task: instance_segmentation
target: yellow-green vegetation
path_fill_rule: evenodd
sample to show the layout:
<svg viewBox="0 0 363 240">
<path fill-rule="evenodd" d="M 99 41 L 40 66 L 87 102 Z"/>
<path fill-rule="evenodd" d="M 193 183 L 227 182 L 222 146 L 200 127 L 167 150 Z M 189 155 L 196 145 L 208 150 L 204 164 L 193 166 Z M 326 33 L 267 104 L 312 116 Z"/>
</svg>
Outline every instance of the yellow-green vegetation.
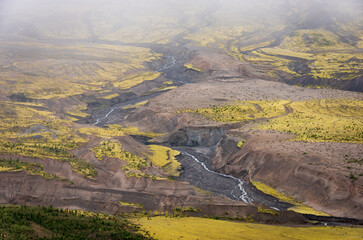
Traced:
<svg viewBox="0 0 363 240">
<path fill-rule="evenodd" d="M 79 128 L 77 132 L 88 135 L 95 135 L 101 138 L 106 138 L 110 139 L 110 138 L 123 136 L 126 134 L 133 135 L 137 135 L 144 136 L 152 138 L 159 137 L 165 135 L 162 133 L 144 132 L 140 132 L 137 127 L 125 127 L 118 125 L 113 124 L 111 125 L 107 125 L 107 128 L 95 127 L 95 126 L 84 128 Z"/>
<path fill-rule="evenodd" d="M 116 94 L 112 94 L 102 97 L 104 99 L 108 99 L 106 100 L 112 99 L 119 96 L 119 94 L 115 93 Z"/>
<path fill-rule="evenodd" d="M 192 65 L 194 64 L 184 64 L 184 65 L 186 68 L 200 72 L 202 72 L 202 70 L 197 68 Z"/>
<path fill-rule="evenodd" d="M 62 46 L 35 42 L 1 42 L 5 49 L 10 49 L 15 46 L 20 48 L 24 54 L 21 54 L 14 59 L 10 58 L 1 64 L 5 67 L 0 69 L 1 78 L 0 83 L 9 94 L 14 93 L 24 93 L 26 97 L 40 99 L 63 98 L 75 95 L 92 92 L 104 92 L 105 86 L 123 78 L 127 78 L 128 71 L 146 71 L 145 63 L 160 58 L 159 54 L 152 53 L 150 49 L 130 46 L 121 46 L 101 44 L 66 44 Z M 25 53 L 34 53 L 42 51 L 42 57 L 36 60 L 34 56 Z"/>
<path fill-rule="evenodd" d="M 124 202 L 120 201 L 118 203 L 122 206 L 133 206 L 139 208 L 143 208 L 142 204 L 137 204 L 128 202 Z"/>
<path fill-rule="evenodd" d="M 274 48 L 262 48 L 262 51 L 265 53 L 273 55 L 278 55 L 294 57 L 310 60 L 313 59 L 314 54 L 311 54 L 303 52 L 295 52 L 291 50 L 288 49 L 284 49 L 276 47 Z"/>
<path fill-rule="evenodd" d="M 142 101 L 137 103 L 133 105 L 127 105 L 121 108 L 124 109 L 129 109 L 136 108 L 146 105 L 148 102 L 148 100 L 144 100 L 146 101 Z"/>
<path fill-rule="evenodd" d="M 257 44 L 250 45 L 243 47 L 240 48 L 241 51 L 244 52 L 252 51 L 259 48 L 267 47 L 267 46 L 272 44 L 275 41 L 267 41 L 269 42 L 265 42 Z"/>
<path fill-rule="evenodd" d="M 145 136 L 150 138 L 154 138 L 163 136 L 165 134 L 163 133 L 144 132 L 140 132 L 138 128 L 136 127 L 123 127 L 122 130 L 123 132 L 128 134 L 130 135 L 134 135 Z"/>
<path fill-rule="evenodd" d="M 66 181 L 66 180 L 55 175 L 44 171 L 44 169 L 43 165 L 36 163 L 30 163 L 17 160 L 7 159 L 0 159 L 0 172 L 7 172 L 24 171 L 32 175 L 37 175 L 41 176 L 46 179 L 58 179 Z"/>
<path fill-rule="evenodd" d="M 242 147 L 246 140 L 244 139 L 242 140 L 237 143 L 237 147 L 239 148 L 243 148 Z"/>
<path fill-rule="evenodd" d="M 74 141 L 75 142 L 85 142 L 85 140 L 71 132 L 71 122 L 59 118 L 55 116 L 50 112 L 46 110 L 41 111 L 31 106 L 22 105 L 12 102 L 0 102 L 0 114 L 1 118 L 0 127 L 1 132 L 0 135 L 1 138 L 19 138 L 19 136 L 26 138 L 32 137 L 36 135 L 40 135 L 44 137 L 54 136 L 51 140 L 54 142 Z"/>
<path fill-rule="evenodd" d="M 193 188 L 193 189 L 198 192 L 205 195 L 212 195 L 212 193 L 203 189 L 196 187 Z"/>
<path fill-rule="evenodd" d="M 136 171 L 139 173 L 141 168 L 144 168 L 150 165 L 145 159 L 129 152 L 123 149 L 121 144 L 116 140 L 105 140 L 100 142 L 99 146 L 92 149 L 92 150 L 97 158 L 97 159 L 101 160 L 105 157 L 108 157 L 120 159 L 127 162 L 127 164 L 126 165 L 121 168 L 127 172 L 130 171 Z"/>
<path fill-rule="evenodd" d="M 149 147 L 152 153 L 152 154 L 148 156 L 151 162 L 155 165 L 161 167 L 172 176 L 179 176 L 180 172 L 179 171 L 181 167 L 181 164 L 174 157 L 180 154 L 180 152 L 167 147 L 156 145 L 150 145 Z"/>
<path fill-rule="evenodd" d="M 288 73 L 294 76 L 301 76 L 301 74 L 309 75 L 317 79 L 332 79 L 349 80 L 360 76 L 363 66 L 362 62 L 363 54 L 356 51 L 354 46 L 344 43 L 340 40 L 338 35 L 328 31 L 318 29 L 316 30 L 304 30 L 296 31 L 294 35 L 285 37 L 281 44 L 277 47 L 271 48 L 267 48 L 263 46 L 258 46 L 251 52 L 243 56 L 253 63 L 262 63 L 270 65 L 281 71 Z M 307 65 L 312 71 L 304 73 L 294 71 L 294 63 L 297 61 L 306 61 Z M 270 71 L 270 76 L 274 78 L 278 76 Z"/>
<path fill-rule="evenodd" d="M 275 197 L 282 201 L 295 205 L 296 206 L 292 207 L 288 209 L 299 213 L 306 214 L 310 214 L 322 216 L 329 216 L 329 215 L 320 211 L 315 210 L 312 208 L 303 204 L 300 202 L 295 200 L 295 198 L 290 196 L 287 196 L 283 193 L 281 193 L 277 191 L 273 188 L 263 183 L 256 181 L 251 181 L 256 188 L 264 193 Z"/>
<path fill-rule="evenodd" d="M 279 212 L 273 209 L 258 207 L 258 212 L 261 213 L 265 213 L 277 216 L 278 214 L 279 216 Z"/>
<path fill-rule="evenodd" d="M 174 83 L 172 82 L 174 81 L 171 80 L 163 82 L 163 84 L 168 85 L 172 85 Z"/>
<path fill-rule="evenodd" d="M 363 109 L 363 101 L 346 99 L 324 99 L 322 100 L 310 100 L 302 102 L 293 102 L 290 105 L 294 112 L 282 117 L 273 119 L 268 121 L 268 123 L 258 126 L 259 129 L 271 129 L 294 134 L 295 136 L 294 140 L 298 141 L 321 142 L 340 142 L 363 143 L 363 117 L 362 113 Z"/>
<path fill-rule="evenodd" d="M 342 80 L 348 80 L 357 77 L 361 76 L 361 71 L 363 67 L 363 54 L 354 53 L 334 52 L 330 53 L 326 53 L 316 54 L 313 62 L 308 66 L 312 69 L 310 75 L 316 78 L 326 78 L 331 79 L 336 77 Z"/>
<path fill-rule="evenodd" d="M 80 159 L 78 159 L 69 151 L 89 140 L 81 137 L 74 133 L 71 122 L 59 118 L 55 116 L 50 112 L 37 110 L 33 108 L 10 102 L 0 102 L 0 114 L 1 118 L 0 127 L 0 153 L 4 154 L 19 155 L 40 158 L 50 158 L 70 163 L 74 171 L 88 177 L 95 177 L 97 174 L 92 165 Z"/>
<path fill-rule="evenodd" d="M 260 49 L 257 50 L 252 52 L 250 55 L 246 56 L 246 59 L 253 63 L 254 62 L 261 62 L 265 64 L 268 64 L 274 67 L 278 70 L 285 72 L 294 76 L 300 76 L 300 74 L 299 74 L 293 70 L 290 66 L 292 62 L 292 60 L 287 59 L 276 56 L 269 54 L 267 54 Z"/>
<path fill-rule="evenodd" d="M 161 87 L 149 90 L 142 94 L 145 96 L 150 95 L 156 92 L 166 91 L 175 89 L 178 87 L 176 86 L 161 86 Z"/>
<path fill-rule="evenodd" d="M 220 29 L 212 28 L 205 28 L 202 30 L 189 35 L 185 36 L 185 39 L 193 40 L 197 43 L 202 46 L 207 46 L 212 44 L 216 44 L 226 42 L 229 40 L 233 39 L 233 37 L 236 36 L 234 33 L 228 33 L 228 31 L 232 30 L 227 27 L 225 28 L 218 28 Z"/>
<path fill-rule="evenodd" d="M 324 239 L 328 240 L 345 239 L 349 239 L 354 240 L 362 238 L 363 232 L 362 228 L 325 227 L 290 227 L 269 225 L 248 223 L 242 223 L 212 219 L 191 217 L 177 218 L 168 218 L 161 216 L 160 217 L 142 218 L 134 221 L 135 223 L 140 224 L 144 229 L 152 234 L 158 239 L 162 240 L 171 239 L 191 239 L 189 240 L 204 239 L 229 239 L 233 240 L 238 239 L 284 239 L 319 240 Z"/>
<path fill-rule="evenodd" d="M 67 113 L 74 116 L 85 118 L 89 116 L 90 116 L 90 114 L 83 112 L 82 111 L 82 110 L 86 110 L 87 108 L 87 106 L 79 105 L 75 107 L 74 107 L 72 111 L 68 111 Z"/>
<path fill-rule="evenodd" d="M 314 30 L 299 30 L 294 33 L 294 35 L 285 37 L 280 46 L 280 47 L 291 50 L 297 52 L 308 52 L 314 50 L 342 50 L 352 48 L 352 46 L 342 42 L 337 35 L 329 31 L 324 30 L 320 29 L 316 29 Z"/>
<path fill-rule="evenodd" d="M 127 78 L 123 79 L 119 82 L 115 82 L 113 85 L 118 88 L 123 89 L 128 89 L 140 84 L 144 82 L 145 81 L 149 81 L 154 80 L 160 76 L 162 74 L 159 72 L 144 72 L 142 73 L 141 73 L 129 76 Z"/>
<path fill-rule="evenodd" d="M 89 135 L 95 135 L 101 138 L 110 138 L 115 137 L 124 136 L 124 133 L 122 127 L 118 125 L 107 125 L 107 128 L 96 127 L 94 126 L 90 127 L 82 128 L 77 129 L 79 133 Z"/>
<path fill-rule="evenodd" d="M 229 105 L 215 106 L 211 108 L 193 109 L 185 109 L 178 112 L 189 112 L 198 113 L 209 119 L 214 121 L 225 122 L 235 122 L 244 121 L 262 118 L 269 118 L 278 116 L 282 115 L 286 112 L 285 107 L 291 102 L 286 100 L 281 100 L 277 101 L 249 101 L 237 102 L 233 105 Z"/>
<path fill-rule="evenodd" d="M 63 144 L 57 143 L 39 143 L 31 141 L 29 142 L 14 142 L 3 140 L 0 143 L 0 153 L 4 154 L 19 155 L 32 157 L 43 158 L 51 158 L 60 161 L 64 162 L 68 162 L 71 166 L 73 171 L 90 178 L 97 176 L 97 173 L 94 168 L 91 164 L 81 159 L 76 158 L 74 155 L 69 152 L 69 147 L 74 147 L 73 143 L 68 143 Z"/>
<path fill-rule="evenodd" d="M 224 49 L 225 51 L 228 55 L 233 57 L 241 61 L 242 62 L 244 62 L 244 57 L 242 53 L 240 53 L 239 48 L 235 45 L 237 41 L 235 39 L 230 45 L 229 43 L 229 48 L 223 44 L 218 44 L 220 48 Z"/>
</svg>

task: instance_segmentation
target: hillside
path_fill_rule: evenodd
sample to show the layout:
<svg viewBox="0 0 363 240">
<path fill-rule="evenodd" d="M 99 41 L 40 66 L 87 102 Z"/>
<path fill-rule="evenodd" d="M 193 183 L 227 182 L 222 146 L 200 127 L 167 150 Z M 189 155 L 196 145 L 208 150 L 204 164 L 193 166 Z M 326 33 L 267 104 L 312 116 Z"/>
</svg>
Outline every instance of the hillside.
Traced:
<svg viewBox="0 0 363 240">
<path fill-rule="evenodd" d="M 361 1 L 351 0 L 342 2 L 318 0 L 300 1 L 279 0 L 275 1 L 163 1 L 109 1 L 105 4 L 95 0 L 53 1 L 38 0 L 31 3 L 25 0 L 7 1 L 0 2 L 0 176 L 3 183 L 0 187 L 0 204 L 43 206 L 108 214 L 130 218 L 129 214 L 157 216 L 176 215 L 177 209 L 189 216 L 225 218 L 236 221 L 304 226 L 312 223 L 349 226 L 362 224 L 363 208 L 363 22 Z M 157 227 L 161 218 L 155 218 L 156 223 L 140 220 L 145 227 Z M 163 239 L 163 232 L 156 235 Z M 301 235 L 313 233 L 301 231 Z"/>
</svg>

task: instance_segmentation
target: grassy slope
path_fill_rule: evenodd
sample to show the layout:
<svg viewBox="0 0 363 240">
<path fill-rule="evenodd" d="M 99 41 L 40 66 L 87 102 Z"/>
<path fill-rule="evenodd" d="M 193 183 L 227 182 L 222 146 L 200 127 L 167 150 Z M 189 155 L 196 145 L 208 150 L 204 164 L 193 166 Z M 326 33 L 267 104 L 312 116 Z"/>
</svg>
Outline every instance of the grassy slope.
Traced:
<svg viewBox="0 0 363 240">
<path fill-rule="evenodd" d="M 151 162 L 157 166 L 161 167 L 172 176 L 179 176 L 180 172 L 179 171 L 181 167 L 181 165 L 175 158 L 175 156 L 179 155 L 181 153 L 177 151 L 167 147 L 156 145 L 149 145 L 151 152 L 152 150 L 152 155 L 149 156 Z"/>
<path fill-rule="evenodd" d="M 300 102 L 291 102 L 286 100 L 274 101 L 253 101 L 237 102 L 233 105 L 217 106 L 209 108 L 197 109 L 184 109 L 179 112 L 191 112 L 200 114 L 209 119 L 214 121 L 227 122 L 235 122 L 266 118 L 273 118 L 258 126 L 259 129 L 270 129 L 294 134 L 295 138 L 293 140 L 297 141 L 320 142 L 340 142 L 363 143 L 362 126 L 363 119 L 361 113 L 363 109 L 363 102 L 359 100 L 343 99 L 324 99 L 322 100 L 311 100 Z M 285 107 L 289 108 L 293 112 L 283 116 L 285 112 Z"/>
<path fill-rule="evenodd" d="M 215 121 L 224 122 L 234 122 L 251 120 L 261 118 L 267 118 L 279 116 L 284 114 L 285 110 L 284 106 L 290 102 L 282 99 L 281 101 L 250 101 L 236 102 L 236 104 L 223 106 L 216 106 L 211 108 L 195 109 L 186 109 L 181 112 L 190 112 L 199 113 L 208 118 Z"/>
<path fill-rule="evenodd" d="M 299 213 L 306 214 L 311 214 L 321 216 L 329 216 L 328 214 L 315 210 L 312 208 L 308 206 L 304 205 L 297 201 L 292 197 L 289 197 L 284 194 L 277 191 L 271 187 L 267 185 L 260 182 L 252 181 L 251 181 L 256 188 L 263 192 L 267 194 L 275 197 L 281 200 L 282 201 L 290 203 L 295 205 L 296 206 L 292 207 L 288 209 Z"/>
<path fill-rule="evenodd" d="M 21 155 L 30 157 L 47 158 L 51 158 L 70 163 L 74 171 L 88 177 L 94 177 L 98 174 L 89 163 L 75 157 L 71 152 L 71 150 L 82 145 L 89 140 L 80 136 L 73 131 L 73 125 L 70 121 L 59 118 L 48 111 L 43 111 L 37 110 L 31 105 L 25 105 L 8 102 L 0 102 L 0 112 L 2 119 L 0 126 L 0 154 L 6 154 Z"/>
<path fill-rule="evenodd" d="M 75 95 L 86 93 L 98 93 L 104 91 L 106 85 L 114 83 L 118 87 L 122 89 L 128 89 L 141 83 L 144 79 L 149 80 L 153 80 L 161 74 L 159 73 L 149 73 L 144 65 L 145 62 L 150 62 L 159 58 L 160 55 L 152 52 L 147 48 L 128 46 L 120 46 L 97 44 L 78 44 L 59 46 L 45 43 L 5 42 L 0 42 L 0 51 L 4 55 L 10 54 L 14 47 L 22 50 L 15 57 L 9 58 L 5 57 L 0 59 L 0 64 L 5 67 L 0 70 L 1 75 L 0 84 L 7 89 L 7 94 L 18 93 L 23 93 L 28 97 L 38 99 L 64 98 Z M 137 78 L 129 73 L 136 70 L 145 72 Z M 41 58 L 36 54 L 42 52 Z M 107 98 L 114 95 L 108 94 Z M 51 86 L 48 82 L 52 82 Z"/>
<path fill-rule="evenodd" d="M 247 223 L 241 223 L 226 221 L 202 218 L 184 217 L 186 218 L 175 218 L 155 217 L 150 219 L 144 218 L 140 219 L 134 222 L 141 224 L 146 231 L 150 231 L 151 234 L 155 233 L 155 237 L 161 240 L 168 239 L 217 239 L 252 239 L 299 239 L 319 240 L 324 239 L 328 240 L 343 239 L 359 239 L 363 237 L 363 228 L 322 227 L 288 227 L 268 225 Z"/>
<path fill-rule="evenodd" d="M 363 105 L 363 101 L 344 99 L 333 100 L 326 99 L 322 100 L 311 100 L 303 102 L 295 102 L 290 105 L 294 110 L 293 113 L 283 117 L 270 120 L 267 124 L 258 127 L 262 129 L 271 129 L 295 134 L 295 140 L 299 141 L 320 142 L 340 142 L 363 143 L 363 119 L 362 115 Z"/>
</svg>

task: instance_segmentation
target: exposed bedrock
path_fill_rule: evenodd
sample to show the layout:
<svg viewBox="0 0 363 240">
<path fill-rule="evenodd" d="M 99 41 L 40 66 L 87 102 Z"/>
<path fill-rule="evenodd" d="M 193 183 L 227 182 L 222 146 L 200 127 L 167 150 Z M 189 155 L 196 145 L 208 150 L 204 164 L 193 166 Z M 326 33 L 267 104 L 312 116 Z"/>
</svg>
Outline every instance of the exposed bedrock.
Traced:
<svg viewBox="0 0 363 240">
<path fill-rule="evenodd" d="M 185 121 L 176 117 L 175 118 L 175 114 L 165 113 L 159 113 L 149 109 L 143 109 L 135 113 L 131 114 L 126 117 L 124 123 L 138 126 L 140 130 L 144 130 L 159 133 L 167 132 L 171 132 L 180 127 Z"/>
<path fill-rule="evenodd" d="M 245 176 L 256 181 L 260 181 L 278 190 L 293 196 L 304 203 L 318 210 L 323 211 L 334 216 L 356 218 L 362 218 L 363 214 L 363 186 L 360 181 L 353 181 L 328 164 L 322 164 L 318 167 L 310 163 L 321 161 L 315 157 L 303 156 L 296 154 L 292 156 L 282 156 L 272 149 L 263 151 L 254 149 L 254 146 L 247 141 L 244 145 L 242 149 L 238 149 L 229 141 L 225 139 L 221 143 L 216 150 L 214 156 L 211 160 L 211 164 L 213 169 L 229 175 L 237 176 Z"/>
<path fill-rule="evenodd" d="M 225 132 L 222 128 L 216 127 L 186 127 L 181 129 L 180 129 L 174 133 L 170 136 L 168 141 L 171 146 L 178 146 L 199 147 L 211 147 L 216 145 L 220 142 L 223 137 Z"/>
</svg>

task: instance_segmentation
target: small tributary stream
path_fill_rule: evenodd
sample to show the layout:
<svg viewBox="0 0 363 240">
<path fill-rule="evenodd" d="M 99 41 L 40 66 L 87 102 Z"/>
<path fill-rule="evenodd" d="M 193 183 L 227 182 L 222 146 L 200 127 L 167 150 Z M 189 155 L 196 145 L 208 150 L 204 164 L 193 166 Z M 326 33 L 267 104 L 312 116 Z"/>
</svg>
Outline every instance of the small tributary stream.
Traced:
<svg viewBox="0 0 363 240">
<path fill-rule="evenodd" d="M 97 117 L 94 122 L 93 125 L 99 125 L 99 124 L 107 122 L 107 118 L 118 109 L 122 109 L 124 106 L 138 103 L 143 101 L 148 100 L 154 96 L 149 96 L 147 97 L 143 97 L 139 98 L 136 100 L 132 100 L 122 103 L 116 105 L 112 107 L 108 108 L 106 112 L 103 111 L 97 114 Z M 165 64 L 160 68 L 154 71 L 156 72 L 160 72 L 167 76 L 167 73 L 163 71 L 171 68 L 175 66 L 177 61 L 175 57 L 171 56 L 165 56 L 166 60 L 167 60 Z M 183 85 L 183 82 L 179 82 L 182 83 Z"/>
<path fill-rule="evenodd" d="M 228 175 L 214 171 L 209 167 L 207 165 L 208 157 L 202 154 L 198 154 L 192 146 L 184 149 L 177 149 L 182 153 L 178 159 L 181 163 L 183 167 L 183 171 L 178 179 L 182 181 L 186 181 L 193 185 L 205 190 L 221 195 L 223 195 L 235 200 L 242 201 L 248 203 L 255 201 L 264 203 L 268 206 L 278 210 L 286 209 L 288 207 L 278 201 L 274 198 L 271 199 L 267 196 L 261 196 L 261 193 L 256 193 L 256 190 L 252 188 L 241 179 Z M 156 96 L 145 96 L 125 102 L 120 103 L 109 108 L 102 109 L 97 113 L 93 115 L 95 120 L 93 124 L 102 126 L 113 122 L 110 116 L 122 121 L 121 116 L 122 109 L 124 106 L 147 100 Z M 154 71 L 157 72 L 162 72 L 165 76 L 167 71 L 168 71 L 176 65 L 177 61 L 175 57 L 170 56 L 166 56 L 166 63 L 160 68 Z"/>
<path fill-rule="evenodd" d="M 199 164 L 208 172 L 219 177 L 221 177 L 225 179 L 231 180 L 237 184 L 230 190 L 230 191 L 229 195 L 233 197 L 234 199 L 242 201 L 249 203 L 253 202 L 253 199 L 249 197 L 245 189 L 244 188 L 244 182 L 240 179 L 236 178 L 232 176 L 216 172 L 209 169 L 204 162 L 199 161 L 198 158 L 191 154 L 186 152 L 182 152 L 182 154 L 186 155 L 193 159 L 193 160 Z"/>
</svg>

